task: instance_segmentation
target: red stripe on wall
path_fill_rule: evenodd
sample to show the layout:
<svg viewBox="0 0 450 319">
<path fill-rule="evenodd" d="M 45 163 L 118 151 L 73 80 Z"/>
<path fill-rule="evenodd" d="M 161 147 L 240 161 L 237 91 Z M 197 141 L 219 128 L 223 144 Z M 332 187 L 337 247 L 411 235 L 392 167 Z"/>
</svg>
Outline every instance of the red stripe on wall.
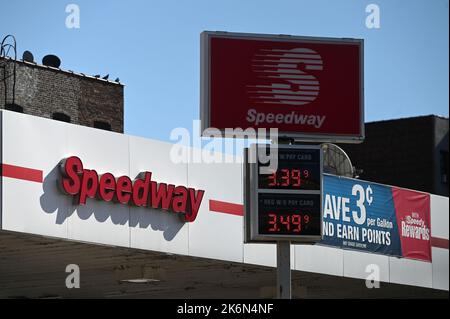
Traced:
<svg viewBox="0 0 450 319">
<path fill-rule="evenodd" d="M 234 215 L 243 216 L 244 205 L 232 203 L 214 200 L 209 200 L 209 210 L 215 212 L 230 214 Z M 449 249 L 449 240 L 447 239 L 432 237 L 431 242 L 432 247 L 447 249 Z"/>
<path fill-rule="evenodd" d="M 44 182 L 43 181 L 43 171 L 24 167 L 6 164 L 2 164 L 1 166 L 0 176 L 18 179 L 40 183 Z M 244 207 L 242 204 L 238 204 L 227 202 L 220 201 L 216 200 L 209 200 L 209 210 L 215 212 L 228 214 L 240 216 L 243 216 Z M 432 237 L 431 242 L 432 247 L 447 249 L 449 249 L 449 240 L 447 239 Z"/>
<path fill-rule="evenodd" d="M 449 249 L 449 241 L 448 239 L 433 237 L 431 237 L 431 243 L 432 247 L 447 249 Z"/>
<path fill-rule="evenodd" d="M 222 213 L 230 214 L 239 216 L 243 216 L 243 205 L 226 202 L 219 201 L 215 200 L 210 200 L 209 203 L 209 210 L 212 211 Z"/>
<path fill-rule="evenodd" d="M 1 166 L 1 170 L 0 175 L 4 177 L 6 177 L 41 183 L 43 182 L 43 171 L 39 170 L 22 167 L 13 165 L 6 164 L 2 164 Z"/>
</svg>

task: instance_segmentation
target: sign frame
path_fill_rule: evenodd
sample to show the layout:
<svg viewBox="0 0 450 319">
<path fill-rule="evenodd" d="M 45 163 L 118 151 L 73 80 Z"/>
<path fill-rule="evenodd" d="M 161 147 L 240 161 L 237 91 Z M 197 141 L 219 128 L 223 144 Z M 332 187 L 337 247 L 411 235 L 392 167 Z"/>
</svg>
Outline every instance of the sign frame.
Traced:
<svg viewBox="0 0 450 319">
<path fill-rule="evenodd" d="M 320 145 L 294 145 L 272 144 L 254 144 L 244 150 L 244 216 L 244 243 L 272 243 L 282 241 L 288 241 L 299 244 L 313 244 L 323 239 L 323 151 Z M 275 235 L 259 234 L 258 205 L 258 196 L 259 190 L 258 179 L 259 161 L 256 163 L 249 163 L 250 152 L 254 152 L 252 157 L 257 159 L 257 149 L 266 147 L 289 149 L 316 149 L 320 151 L 320 191 L 302 190 L 287 190 L 277 189 L 271 190 L 270 194 L 294 194 L 303 195 L 320 194 L 320 201 L 319 205 L 320 217 L 320 236 L 306 235 L 299 236 L 274 234 Z"/>
<path fill-rule="evenodd" d="M 203 31 L 200 35 L 200 108 L 201 130 L 201 136 L 206 137 L 216 134 L 218 129 L 224 137 L 241 138 L 247 137 L 244 127 L 242 132 L 237 131 L 231 134 L 224 128 L 211 128 L 210 77 L 211 79 L 210 68 L 211 68 L 210 43 L 210 38 L 223 38 L 249 40 L 260 40 L 278 42 L 292 42 L 301 41 L 307 43 L 340 44 L 355 44 L 359 45 L 359 81 L 360 85 L 359 92 L 360 99 L 359 104 L 359 111 L 360 115 L 359 122 L 359 135 L 350 135 L 327 133 L 308 133 L 290 132 L 278 131 L 279 138 L 284 138 L 293 139 L 297 141 L 310 142 L 349 143 L 361 143 L 365 140 L 364 109 L 364 39 L 346 38 L 314 37 L 302 36 L 244 33 L 216 31 Z"/>
</svg>

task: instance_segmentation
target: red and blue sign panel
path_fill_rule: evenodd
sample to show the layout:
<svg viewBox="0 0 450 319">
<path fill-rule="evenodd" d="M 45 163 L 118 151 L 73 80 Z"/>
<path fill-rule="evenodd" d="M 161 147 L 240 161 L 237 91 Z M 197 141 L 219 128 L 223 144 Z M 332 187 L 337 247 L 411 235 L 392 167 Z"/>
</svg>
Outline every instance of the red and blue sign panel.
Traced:
<svg viewBox="0 0 450 319">
<path fill-rule="evenodd" d="M 323 244 L 381 254 L 427 261 L 431 262 L 430 198 L 429 194 L 377 184 L 358 180 L 326 175 L 324 179 L 323 214 Z"/>
</svg>

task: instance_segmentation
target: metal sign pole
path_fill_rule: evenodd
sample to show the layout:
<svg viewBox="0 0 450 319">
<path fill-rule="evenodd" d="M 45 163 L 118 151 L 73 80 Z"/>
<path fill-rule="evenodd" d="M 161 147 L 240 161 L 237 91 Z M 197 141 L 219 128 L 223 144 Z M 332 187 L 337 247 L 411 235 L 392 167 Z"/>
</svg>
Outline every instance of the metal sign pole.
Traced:
<svg viewBox="0 0 450 319">
<path fill-rule="evenodd" d="M 277 299 L 291 299 L 291 268 L 290 247 L 291 241 L 277 241 Z M 286 139 L 288 140 L 279 139 L 278 142 L 280 144 L 293 144 L 293 140 Z"/>
<path fill-rule="evenodd" d="M 259 158 L 259 151 L 267 156 L 268 145 L 253 144 L 245 154 L 244 186 L 245 206 L 245 242 L 275 242 L 277 246 L 277 264 L 276 297 L 280 299 L 292 299 L 291 266 L 291 242 L 302 243 L 311 243 L 319 241 L 322 237 L 323 230 L 321 204 L 322 180 L 322 152 L 320 146 L 292 145 L 294 141 L 285 139 L 279 141 L 287 145 L 274 145 L 269 147 L 271 159 L 275 158 L 279 161 L 273 164 L 277 167 L 266 166 L 270 175 L 260 170 L 263 165 Z M 258 160 L 253 164 L 249 159 L 250 154 L 257 155 Z M 278 148 L 277 153 L 272 154 L 272 150 Z M 308 183 L 300 183 L 304 179 Z"/>
<path fill-rule="evenodd" d="M 290 246 L 290 241 L 277 241 L 277 299 L 291 299 L 291 269 Z"/>
</svg>

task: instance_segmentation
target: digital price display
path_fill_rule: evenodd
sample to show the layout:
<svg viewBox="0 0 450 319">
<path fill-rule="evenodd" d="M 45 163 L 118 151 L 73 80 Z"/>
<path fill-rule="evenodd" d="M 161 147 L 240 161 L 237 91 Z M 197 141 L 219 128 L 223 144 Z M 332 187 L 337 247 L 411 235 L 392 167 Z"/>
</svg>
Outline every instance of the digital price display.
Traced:
<svg viewBox="0 0 450 319">
<path fill-rule="evenodd" d="M 249 153 L 246 153 L 245 188 L 245 222 L 246 242 L 269 242 L 279 240 L 288 240 L 294 242 L 305 242 L 310 243 L 322 239 L 322 176 L 323 170 L 322 149 L 318 146 L 276 145 L 253 145 L 247 152 L 254 152 L 255 163 L 249 163 Z M 260 158 L 260 153 L 266 156 L 263 164 Z M 276 147 L 276 155 L 268 156 Z"/>
<path fill-rule="evenodd" d="M 269 174 L 260 174 L 258 181 L 258 185 L 259 189 L 281 189 L 304 190 L 320 190 L 321 177 L 320 160 L 320 150 L 316 149 L 298 149 L 279 149 L 277 170 Z"/>
<path fill-rule="evenodd" d="M 321 217 L 320 208 L 320 194 L 315 194 L 298 196 L 297 194 L 275 194 L 261 193 L 258 197 L 258 205 L 259 209 L 258 216 L 258 230 L 259 234 L 274 235 L 308 235 L 312 236 L 320 234 Z"/>
</svg>

